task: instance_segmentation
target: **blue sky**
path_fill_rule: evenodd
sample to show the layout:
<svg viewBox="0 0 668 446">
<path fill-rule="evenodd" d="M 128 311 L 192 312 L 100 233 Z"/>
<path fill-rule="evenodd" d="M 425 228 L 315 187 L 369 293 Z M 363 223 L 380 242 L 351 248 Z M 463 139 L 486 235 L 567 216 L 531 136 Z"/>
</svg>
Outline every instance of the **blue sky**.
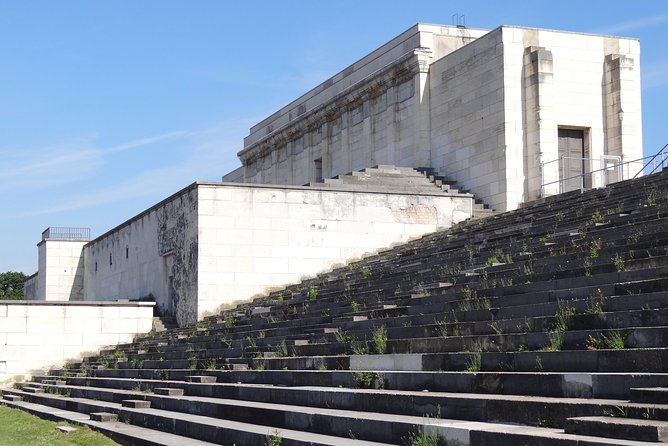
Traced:
<svg viewBox="0 0 668 446">
<path fill-rule="evenodd" d="M 665 130 L 668 99 L 668 1 L 581 0 L 577 1 L 370 1 L 156 1 L 56 1 L 0 1 L 0 220 L 0 271 L 14 270 L 32 274 L 37 268 L 37 243 L 43 230 L 50 226 L 90 227 L 95 237 L 198 179 L 215 181 L 239 165 L 236 155 L 250 126 L 417 22 L 452 24 L 452 14 L 464 14 L 467 27 L 494 28 L 502 24 L 629 36 L 641 38 L 645 153 L 654 153 L 668 141 Z"/>
</svg>

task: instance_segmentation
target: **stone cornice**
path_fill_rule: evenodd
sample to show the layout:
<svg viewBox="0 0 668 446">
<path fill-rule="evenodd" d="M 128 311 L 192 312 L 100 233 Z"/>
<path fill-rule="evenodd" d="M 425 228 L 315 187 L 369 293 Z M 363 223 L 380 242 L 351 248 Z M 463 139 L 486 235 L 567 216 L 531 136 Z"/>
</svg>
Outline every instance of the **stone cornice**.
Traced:
<svg viewBox="0 0 668 446">
<path fill-rule="evenodd" d="M 431 58 L 431 52 L 426 48 L 418 48 L 406 53 L 391 64 L 382 68 L 344 90 L 327 102 L 307 111 L 292 121 L 274 131 L 237 154 L 244 166 L 248 165 L 270 154 L 273 150 L 286 144 L 337 119 L 345 113 L 359 106 L 368 100 L 379 97 L 390 89 L 411 79 L 420 72 L 426 72 Z"/>
</svg>

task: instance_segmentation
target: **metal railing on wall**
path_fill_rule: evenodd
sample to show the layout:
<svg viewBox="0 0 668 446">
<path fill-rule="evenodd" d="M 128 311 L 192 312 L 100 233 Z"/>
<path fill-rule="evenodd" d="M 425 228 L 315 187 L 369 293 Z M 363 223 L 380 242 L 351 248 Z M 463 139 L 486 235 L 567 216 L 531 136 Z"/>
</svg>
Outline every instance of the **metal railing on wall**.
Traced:
<svg viewBox="0 0 668 446">
<path fill-rule="evenodd" d="M 42 234 L 42 240 L 53 240 L 76 241 L 90 241 L 90 228 L 62 227 L 48 227 Z"/>
<path fill-rule="evenodd" d="M 579 189 L 584 190 L 599 187 L 627 179 L 635 178 L 641 175 L 648 175 L 668 167 L 668 144 L 654 155 L 623 162 L 620 156 L 604 156 L 599 159 L 568 157 L 563 156 L 555 160 L 541 163 L 541 174 L 542 178 L 541 193 L 542 197 Z M 576 168 L 583 173 L 566 176 Z M 548 172 L 553 173 L 550 177 Z"/>
</svg>

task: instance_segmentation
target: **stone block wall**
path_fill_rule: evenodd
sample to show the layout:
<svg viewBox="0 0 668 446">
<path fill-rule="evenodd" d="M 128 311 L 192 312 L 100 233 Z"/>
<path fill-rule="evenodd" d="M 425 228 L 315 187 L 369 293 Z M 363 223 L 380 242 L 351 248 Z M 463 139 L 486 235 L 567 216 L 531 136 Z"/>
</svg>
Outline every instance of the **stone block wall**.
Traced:
<svg viewBox="0 0 668 446">
<path fill-rule="evenodd" d="M 213 312 L 220 306 L 247 299 L 271 288 L 297 282 L 301 279 L 329 269 L 333 266 L 392 245 L 446 227 L 470 217 L 472 204 L 471 196 L 390 194 L 261 185 L 203 184 L 198 188 L 199 256 L 198 291 L 198 317 Z"/>
<path fill-rule="evenodd" d="M 193 184 L 180 191 L 90 242 L 84 247 L 84 300 L 89 301 L 104 301 L 122 299 L 155 299 L 160 313 L 174 315 L 179 322 L 193 321 L 196 316 L 198 236 L 197 219 L 197 186 Z"/>
<path fill-rule="evenodd" d="M 304 276 L 312 275 L 362 255 L 453 224 L 470 217 L 472 212 L 472 197 L 468 195 L 448 195 L 435 188 L 434 194 L 396 194 L 330 190 L 313 187 L 276 186 L 226 183 L 195 183 L 87 244 L 84 249 L 85 268 L 84 295 L 86 301 L 129 299 L 154 299 L 161 314 L 174 315 L 180 325 L 192 323 L 223 305 L 247 299 L 270 288 L 297 282 Z"/>
<path fill-rule="evenodd" d="M 426 84 L 426 74 L 430 62 L 467 44 L 487 31 L 436 25 L 418 24 L 297 99 L 251 128 L 239 155 L 244 167 L 224 176 L 224 180 L 253 183 L 302 185 L 318 179 L 318 173 L 326 178 L 380 164 L 421 167 L 429 167 L 428 125 L 429 95 Z"/>
<path fill-rule="evenodd" d="M 97 351 L 103 347 L 131 341 L 136 334 L 149 332 L 152 327 L 153 303 L 122 303 L 102 302 L 98 303 L 66 302 L 0 301 L 0 383 L 43 372 L 50 367 L 62 365 L 65 361 L 80 359 L 83 353 Z"/>
<path fill-rule="evenodd" d="M 558 160 L 558 132 L 559 128 L 583 130 L 585 137 L 584 143 L 587 172 L 600 168 L 602 155 L 618 155 L 629 161 L 642 157 L 639 55 L 638 40 L 585 34 L 503 26 L 432 63 L 429 74 L 432 166 L 474 193 L 493 208 L 502 211 L 514 209 L 523 202 L 538 198 L 544 193 L 542 184 L 558 179 L 557 162 L 544 167 L 544 163 Z"/>
<path fill-rule="evenodd" d="M 559 191 L 559 175 L 558 130 L 580 130 L 584 135 L 585 172 L 603 168 L 603 157 L 617 156 L 628 162 L 642 157 L 639 42 L 635 39 L 506 26 L 489 31 L 434 25 L 417 25 L 252 127 L 239 156 L 243 166 L 224 177 L 225 181 L 297 185 L 380 164 L 435 168 L 499 211 L 515 209 L 519 204 Z M 600 186 L 605 173 L 592 175 L 586 181 L 590 187 Z"/>
<path fill-rule="evenodd" d="M 507 170 L 519 167 L 507 165 L 504 147 L 505 141 L 504 79 L 502 75 L 504 66 L 501 28 L 498 29 L 433 63 L 430 68 L 429 82 L 431 101 L 431 162 L 449 178 L 454 180 L 464 188 L 472 191 L 493 208 L 502 211 L 506 200 Z"/>
<path fill-rule="evenodd" d="M 87 241 L 57 240 L 43 240 L 38 244 L 39 270 L 44 273 L 36 275 L 29 287 L 24 289 L 26 293 L 25 298 L 32 300 L 65 301 L 83 300 L 83 287 L 84 275 L 82 250 Z"/>
</svg>

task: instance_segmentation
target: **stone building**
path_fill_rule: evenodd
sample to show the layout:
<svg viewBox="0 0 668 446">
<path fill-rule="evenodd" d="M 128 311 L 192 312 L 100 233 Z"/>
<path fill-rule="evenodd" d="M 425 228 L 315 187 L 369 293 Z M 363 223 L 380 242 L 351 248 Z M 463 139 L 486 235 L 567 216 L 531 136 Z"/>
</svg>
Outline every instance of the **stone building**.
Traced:
<svg viewBox="0 0 668 446">
<path fill-rule="evenodd" d="M 419 23 L 252 127 L 239 154 L 242 167 L 224 176 L 225 181 L 282 184 L 302 184 L 378 164 L 433 168 L 477 196 L 494 209 L 501 211 L 516 209 L 523 202 L 567 190 L 619 180 L 625 172 L 618 167 L 591 174 L 587 173 L 642 157 L 639 42 L 635 39 L 506 26 L 489 31 Z"/>
<path fill-rule="evenodd" d="M 243 166 L 225 175 L 222 183 L 194 183 L 92 241 L 44 236 L 39 246 L 39 270 L 26 285 L 27 296 L 40 300 L 81 300 L 154 299 L 162 313 L 175 316 L 180 324 L 193 322 L 220 307 L 290 283 L 365 254 L 453 224 L 474 215 L 474 196 L 499 212 L 514 209 L 524 202 L 568 190 L 598 186 L 627 177 L 642 156 L 639 58 L 638 40 L 506 26 L 490 31 L 419 23 L 251 128 L 239 156 Z"/>
</svg>

